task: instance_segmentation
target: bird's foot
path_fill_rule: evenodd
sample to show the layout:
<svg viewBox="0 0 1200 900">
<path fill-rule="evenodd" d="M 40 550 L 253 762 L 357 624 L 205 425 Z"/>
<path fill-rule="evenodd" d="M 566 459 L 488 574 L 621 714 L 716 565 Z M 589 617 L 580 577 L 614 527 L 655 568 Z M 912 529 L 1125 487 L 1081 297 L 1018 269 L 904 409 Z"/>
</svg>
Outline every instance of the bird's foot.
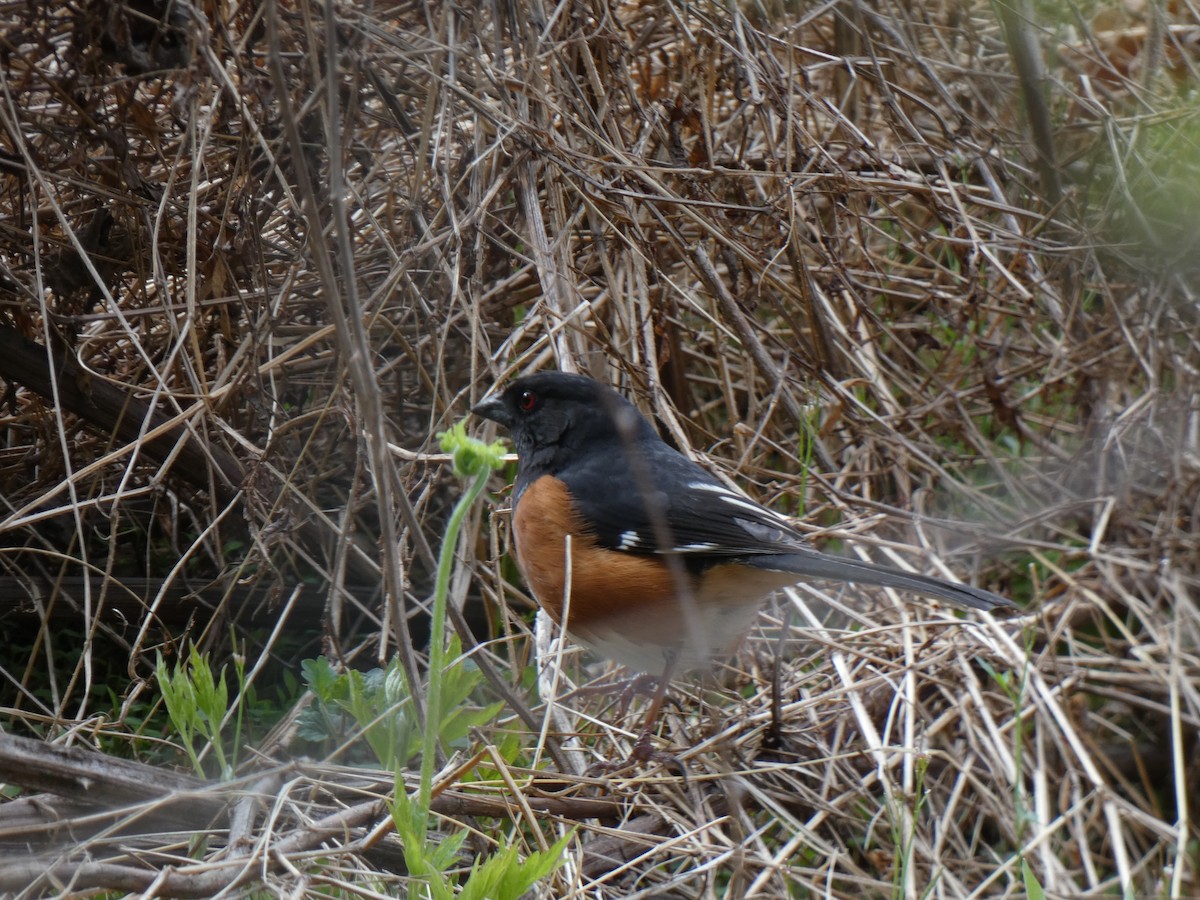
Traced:
<svg viewBox="0 0 1200 900">
<path fill-rule="evenodd" d="M 682 711 L 682 707 L 678 700 L 666 693 L 662 677 L 644 673 L 629 678 L 590 684 L 574 689 L 564 698 L 590 696 L 607 696 L 616 695 L 615 704 L 618 716 L 622 717 L 626 714 L 633 699 L 639 696 L 655 699 L 662 693 L 662 701 L 671 705 L 677 710 Z"/>
<path fill-rule="evenodd" d="M 686 767 L 680 758 L 668 752 L 657 749 L 654 745 L 654 731 L 644 730 L 638 738 L 629 754 L 623 761 L 597 761 L 587 771 L 587 775 L 610 775 L 620 773 L 641 766 L 657 763 L 687 781 Z"/>
</svg>

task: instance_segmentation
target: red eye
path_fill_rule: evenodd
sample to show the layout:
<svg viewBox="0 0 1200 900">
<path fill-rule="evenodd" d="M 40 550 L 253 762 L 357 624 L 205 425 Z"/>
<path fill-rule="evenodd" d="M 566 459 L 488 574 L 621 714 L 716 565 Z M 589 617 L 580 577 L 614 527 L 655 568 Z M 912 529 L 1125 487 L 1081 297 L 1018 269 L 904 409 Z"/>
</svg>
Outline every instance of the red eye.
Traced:
<svg viewBox="0 0 1200 900">
<path fill-rule="evenodd" d="M 538 396 L 534 391 L 528 390 L 524 390 L 517 396 L 517 404 L 520 409 L 525 412 L 529 412 L 533 410 L 538 402 Z"/>
</svg>

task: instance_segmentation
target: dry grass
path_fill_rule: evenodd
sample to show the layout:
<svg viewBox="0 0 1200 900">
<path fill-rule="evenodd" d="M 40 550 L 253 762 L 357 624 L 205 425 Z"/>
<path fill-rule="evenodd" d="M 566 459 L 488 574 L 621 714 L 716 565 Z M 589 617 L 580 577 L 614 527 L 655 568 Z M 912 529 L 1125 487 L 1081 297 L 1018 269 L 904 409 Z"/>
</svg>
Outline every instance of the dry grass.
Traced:
<svg viewBox="0 0 1200 900">
<path fill-rule="evenodd" d="M 4 3 L 0 64 L 0 564 L 4 726 L 70 745 L 145 754 L 140 722 L 154 696 L 153 652 L 175 653 L 186 637 L 219 654 L 247 632 L 250 680 L 265 695 L 272 674 L 319 653 L 361 669 L 400 654 L 415 672 L 439 531 L 456 486 L 431 438 L 504 377 L 550 365 L 583 370 L 622 386 L 675 440 L 768 505 L 806 518 L 819 542 L 973 579 L 1028 605 L 1024 617 L 997 623 L 819 585 L 779 599 L 737 659 L 708 678 L 682 680 L 660 733 L 687 769 L 595 778 L 580 774 L 592 761 L 624 754 L 638 719 L 566 688 L 595 674 L 588 660 L 563 659 L 552 705 L 532 701 L 519 587 L 503 578 L 504 517 L 475 516 L 452 594 L 498 638 L 474 654 L 508 680 L 517 705 L 465 749 L 478 782 L 450 760 L 442 830 L 474 829 L 469 848 L 485 855 L 497 833 L 536 848 L 577 827 L 563 867 L 540 886 L 541 896 L 1026 896 L 1034 879 L 1050 894 L 1195 894 L 1200 550 L 1200 344 L 1197 325 L 1197 12 L 1187 3 L 1077 8 L 1033 27 L 982 2 L 414 4 L 339 5 L 334 47 L 320 5 L 175 6 L 165 30 L 127 6 Z M 203 895 L 232 863 L 281 892 L 397 890 L 396 859 L 379 856 L 384 786 L 336 755 L 259 787 L 265 806 L 199 844 L 171 833 L 42 845 L 26 895 L 125 883 L 80 875 L 84 856 L 154 873 L 168 861 Z M 248 778 L 303 752 L 283 725 L 244 767 Z M 564 739 L 556 764 L 543 755 L 538 723 Z M 488 749 L 516 731 L 520 753 Z M 29 838 L 8 819 L 7 848 Z"/>
</svg>

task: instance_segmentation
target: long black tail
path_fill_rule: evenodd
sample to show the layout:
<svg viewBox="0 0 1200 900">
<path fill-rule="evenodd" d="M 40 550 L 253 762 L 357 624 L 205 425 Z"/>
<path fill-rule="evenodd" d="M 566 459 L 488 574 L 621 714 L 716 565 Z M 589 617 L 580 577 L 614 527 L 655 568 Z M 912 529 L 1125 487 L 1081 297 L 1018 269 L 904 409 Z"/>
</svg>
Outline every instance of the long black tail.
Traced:
<svg viewBox="0 0 1200 900">
<path fill-rule="evenodd" d="M 798 575 L 797 580 L 820 579 L 896 588 L 944 600 L 960 606 L 983 610 L 1016 609 L 1015 603 L 1003 597 L 970 585 L 945 581 L 934 577 L 903 571 L 875 564 L 832 556 L 813 550 L 747 557 L 744 562 L 757 568 Z"/>
</svg>

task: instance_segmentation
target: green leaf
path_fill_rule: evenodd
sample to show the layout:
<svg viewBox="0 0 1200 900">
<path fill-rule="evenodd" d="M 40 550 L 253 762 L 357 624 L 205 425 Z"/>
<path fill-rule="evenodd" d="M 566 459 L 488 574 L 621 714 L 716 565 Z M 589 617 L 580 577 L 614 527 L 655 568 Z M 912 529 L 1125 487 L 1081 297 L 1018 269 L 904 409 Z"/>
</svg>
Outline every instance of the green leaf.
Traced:
<svg viewBox="0 0 1200 900">
<path fill-rule="evenodd" d="M 467 436 L 465 422 L 460 421 L 446 431 L 437 434 L 442 451 L 452 454 L 456 476 L 469 478 L 490 470 L 497 469 L 503 466 L 503 457 L 506 451 L 503 442 L 498 441 L 488 444 Z"/>
<path fill-rule="evenodd" d="M 526 894 L 533 885 L 550 874 L 562 864 L 564 851 L 573 834 L 567 834 L 546 850 L 532 852 L 522 861 L 519 857 L 516 844 L 509 844 L 499 849 L 485 860 L 477 863 L 472 869 L 459 895 L 459 900 L 517 900 Z"/>
<path fill-rule="evenodd" d="M 329 702 L 333 699 L 335 686 L 340 676 L 334 670 L 332 665 L 327 658 L 323 657 L 301 661 L 301 672 L 304 683 L 319 701 Z"/>
<path fill-rule="evenodd" d="M 392 819 L 398 836 L 402 843 L 406 866 L 411 876 L 426 881 L 430 896 L 436 900 L 452 900 L 454 893 L 453 885 L 444 873 L 445 865 L 439 867 L 435 863 L 440 861 L 437 849 L 431 856 L 427 842 L 427 814 L 407 793 L 403 781 L 397 777 L 394 796 L 391 806 Z"/>
<path fill-rule="evenodd" d="M 564 851 L 573 837 L 573 832 L 569 832 L 544 851 L 533 852 L 516 871 L 510 871 L 500 885 L 499 897 L 515 900 L 523 895 L 536 883 L 551 874 L 562 865 Z"/>
<path fill-rule="evenodd" d="M 1023 857 L 1021 862 L 1022 872 L 1022 876 L 1028 900 L 1045 900 L 1046 895 L 1044 888 L 1040 883 L 1032 869 Z"/>
<path fill-rule="evenodd" d="M 433 846 L 432 850 L 428 852 L 428 858 L 433 866 L 440 872 L 444 872 L 458 862 L 458 857 L 463 843 L 468 835 L 468 831 L 464 828 L 443 838 Z"/>
</svg>

